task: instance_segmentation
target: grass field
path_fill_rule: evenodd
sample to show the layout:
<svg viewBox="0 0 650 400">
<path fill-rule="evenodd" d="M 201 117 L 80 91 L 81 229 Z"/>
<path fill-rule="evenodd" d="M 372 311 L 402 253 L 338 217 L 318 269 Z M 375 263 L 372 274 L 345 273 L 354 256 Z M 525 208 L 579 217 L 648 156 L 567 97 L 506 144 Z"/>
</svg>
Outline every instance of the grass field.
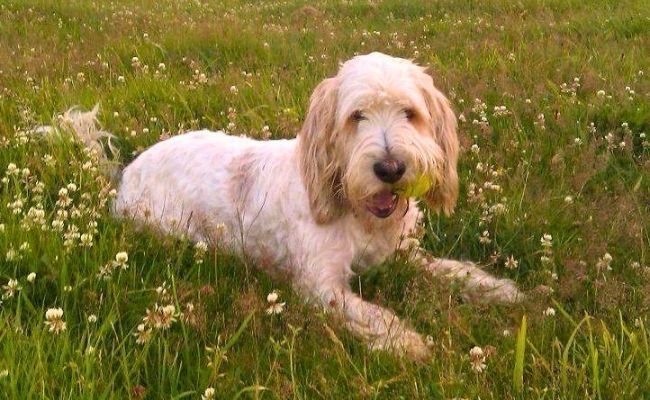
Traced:
<svg viewBox="0 0 650 400">
<path fill-rule="evenodd" d="M 466 1 L 252 1 L 146 0 L 92 1 L 0 0 L 0 399 L 178 399 L 182 398 L 345 399 L 650 399 L 650 10 L 647 1 L 578 0 Z M 270 279 L 250 265 L 219 252 L 139 230 L 110 216 L 108 207 L 113 191 L 96 158 L 69 139 L 43 140 L 28 131 L 75 105 L 88 109 L 99 103 L 102 126 L 117 135 L 123 163 L 158 140 L 195 127 L 219 129 L 260 138 L 292 137 L 299 129 L 311 91 L 321 79 L 335 74 L 339 62 L 374 49 L 428 65 L 438 87 L 448 95 L 459 118 L 461 195 L 455 215 L 448 218 L 429 214 L 424 245 L 435 254 L 478 261 L 496 275 L 512 278 L 532 295 L 523 305 L 499 306 L 463 302 L 456 287 L 421 274 L 397 259 L 361 276 L 357 285 L 365 298 L 391 308 L 432 340 L 434 356 L 426 365 L 369 350 L 321 311 L 303 303 L 287 284 Z M 281 314 L 267 315 L 267 294 L 275 290 L 286 307 Z M 484 360 L 470 351 L 475 345 L 483 349 Z"/>
</svg>

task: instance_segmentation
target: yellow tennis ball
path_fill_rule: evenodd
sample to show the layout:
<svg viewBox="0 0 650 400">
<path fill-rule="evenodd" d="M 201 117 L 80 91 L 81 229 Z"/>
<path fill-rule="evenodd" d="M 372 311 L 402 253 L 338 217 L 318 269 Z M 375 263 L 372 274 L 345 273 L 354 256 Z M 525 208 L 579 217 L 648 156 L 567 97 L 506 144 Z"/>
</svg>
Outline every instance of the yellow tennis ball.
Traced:
<svg viewBox="0 0 650 400">
<path fill-rule="evenodd" d="M 419 174 L 414 180 L 410 182 L 405 186 L 397 188 L 396 191 L 399 194 L 405 197 L 420 197 L 430 190 L 432 183 L 431 178 L 423 174 Z"/>
</svg>

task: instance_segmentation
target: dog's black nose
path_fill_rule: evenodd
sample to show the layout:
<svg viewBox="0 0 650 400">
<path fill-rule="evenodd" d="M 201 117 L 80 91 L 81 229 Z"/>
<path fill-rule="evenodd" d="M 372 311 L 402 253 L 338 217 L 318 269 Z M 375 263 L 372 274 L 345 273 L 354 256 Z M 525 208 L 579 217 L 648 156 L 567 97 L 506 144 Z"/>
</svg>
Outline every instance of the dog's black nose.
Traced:
<svg viewBox="0 0 650 400">
<path fill-rule="evenodd" d="M 404 162 L 393 158 L 389 158 L 382 161 L 376 162 L 373 167 L 374 172 L 377 177 L 382 181 L 388 183 L 394 183 L 398 181 L 403 175 L 406 169 Z"/>
</svg>

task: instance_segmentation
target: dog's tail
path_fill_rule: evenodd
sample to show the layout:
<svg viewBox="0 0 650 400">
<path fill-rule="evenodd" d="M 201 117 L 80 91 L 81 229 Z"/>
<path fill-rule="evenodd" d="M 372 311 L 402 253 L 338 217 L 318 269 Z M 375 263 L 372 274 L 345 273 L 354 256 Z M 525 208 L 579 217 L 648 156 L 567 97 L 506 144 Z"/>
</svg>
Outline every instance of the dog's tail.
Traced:
<svg viewBox="0 0 650 400">
<path fill-rule="evenodd" d="M 119 154 L 119 150 L 113 145 L 112 141 L 116 136 L 100 128 L 97 116 L 99 109 L 99 105 L 95 105 L 91 111 L 83 111 L 78 107 L 73 107 L 69 109 L 62 115 L 58 115 L 52 125 L 45 125 L 34 128 L 32 132 L 36 134 L 40 134 L 44 136 L 59 136 L 64 132 L 69 132 L 74 134 L 76 138 L 87 148 L 97 153 L 99 157 L 106 159 L 110 156 L 112 158 L 118 158 Z"/>
<path fill-rule="evenodd" d="M 54 119 L 52 125 L 42 125 L 36 127 L 30 132 L 47 137 L 60 137 L 68 133 L 73 134 L 76 139 L 99 158 L 100 165 L 106 169 L 106 174 L 115 179 L 119 173 L 119 149 L 115 146 L 113 142 L 117 137 L 109 132 L 102 129 L 97 118 L 99 110 L 99 105 L 95 105 L 90 111 L 84 111 L 80 108 L 76 106 L 72 107 L 61 115 L 57 115 Z"/>
</svg>

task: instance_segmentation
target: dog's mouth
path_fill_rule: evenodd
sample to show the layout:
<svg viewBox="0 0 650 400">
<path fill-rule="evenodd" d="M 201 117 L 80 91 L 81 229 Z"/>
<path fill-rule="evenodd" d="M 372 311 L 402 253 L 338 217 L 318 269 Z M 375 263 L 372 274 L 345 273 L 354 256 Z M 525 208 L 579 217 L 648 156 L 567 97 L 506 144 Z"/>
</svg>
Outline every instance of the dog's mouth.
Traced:
<svg viewBox="0 0 650 400">
<path fill-rule="evenodd" d="M 368 199 L 366 206 L 367 210 L 377 217 L 382 218 L 386 218 L 390 216 L 395 210 L 397 206 L 399 198 L 397 194 L 390 190 L 385 190 L 375 194 Z"/>
</svg>

